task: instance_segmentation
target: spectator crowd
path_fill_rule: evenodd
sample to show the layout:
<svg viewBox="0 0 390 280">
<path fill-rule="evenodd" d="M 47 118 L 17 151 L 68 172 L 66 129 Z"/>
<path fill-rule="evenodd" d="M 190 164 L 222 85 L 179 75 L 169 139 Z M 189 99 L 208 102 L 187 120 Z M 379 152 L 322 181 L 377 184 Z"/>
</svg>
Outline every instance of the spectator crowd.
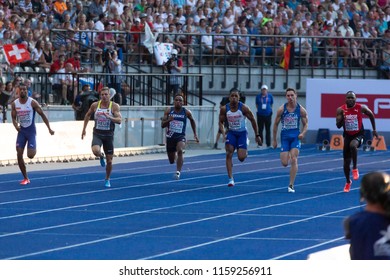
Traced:
<svg viewBox="0 0 390 280">
<path fill-rule="evenodd" d="M 219 58 L 224 58 L 226 63 L 240 65 L 279 65 L 285 57 L 286 46 L 290 45 L 294 55 L 301 58 L 303 66 L 343 67 L 350 66 L 359 67 L 366 66 L 380 69 L 386 77 L 390 78 L 390 32 L 389 28 L 390 14 L 389 0 L 194 0 L 96 0 L 86 1 L 64 0 L 0 0 L 0 47 L 6 44 L 24 44 L 31 53 L 31 60 L 18 65 L 24 67 L 39 67 L 47 69 L 52 74 L 61 104 L 72 103 L 77 95 L 79 86 L 69 73 L 86 72 L 94 65 L 101 65 L 106 72 L 118 73 L 122 63 L 154 63 L 154 59 L 143 44 L 146 38 L 145 27 L 158 36 L 157 41 L 172 44 L 180 56 L 185 57 L 189 66 L 200 63 L 200 54 L 206 58 L 206 63 L 218 63 Z M 18 81 L 16 79 L 1 82 L 1 89 L 11 91 L 14 100 Z M 15 66 L 2 63 L 0 75 L 11 72 Z M 108 82 L 120 92 L 120 79 Z"/>
</svg>

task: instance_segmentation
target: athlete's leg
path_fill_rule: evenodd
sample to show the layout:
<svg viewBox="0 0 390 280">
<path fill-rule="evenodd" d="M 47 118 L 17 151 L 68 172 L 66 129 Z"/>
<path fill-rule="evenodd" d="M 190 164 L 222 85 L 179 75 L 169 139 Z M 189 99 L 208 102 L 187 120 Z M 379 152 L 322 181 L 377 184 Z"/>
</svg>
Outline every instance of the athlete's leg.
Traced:
<svg viewBox="0 0 390 280">
<path fill-rule="evenodd" d="M 353 169 L 356 169 L 357 167 L 357 155 L 358 151 L 357 150 L 359 146 L 359 142 L 355 139 L 351 141 L 350 146 L 350 150 L 352 159 L 352 163 Z"/>
<path fill-rule="evenodd" d="M 247 149 L 242 148 L 238 148 L 237 150 L 237 154 L 239 161 L 243 162 L 247 157 L 248 154 Z"/>
<path fill-rule="evenodd" d="M 177 167 L 177 171 L 181 172 L 181 171 L 183 164 L 184 160 L 183 151 L 185 147 L 185 142 L 183 141 L 179 141 L 176 146 L 177 154 L 177 159 L 176 163 Z"/>
<path fill-rule="evenodd" d="M 232 171 L 232 159 L 234 151 L 234 146 L 230 145 L 231 144 L 227 144 L 225 145 L 226 155 L 226 165 L 228 176 L 229 178 L 233 178 Z"/>
<path fill-rule="evenodd" d="M 298 169 L 298 161 L 299 149 L 295 148 L 294 148 L 290 150 L 290 160 L 291 164 L 290 169 L 290 185 L 294 185 L 294 184 Z"/>
<path fill-rule="evenodd" d="M 103 155 L 101 149 L 101 145 L 93 145 L 92 148 L 92 153 L 97 157 L 102 157 Z"/>
<path fill-rule="evenodd" d="M 167 152 L 168 159 L 170 164 L 176 163 L 175 162 L 176 157 L 176 153 L 175 151 L 173 152 Z"/>
<path fill-rule="evenodd" d="M 289 162 L 290 156 L 288 151 L 286 152 L 281 152 L 280 155 L 281 164 L 285 167 L 287 167 Z"/>
<path fill-rule="evenodd" d="M 35 156 L 37 151 L 34 147 L 34 149 L 30 148 L 27 148 L 27 157 L 31 159 L 33 159 Z"/>
<path fill-rule="evenodd" d="M 110 178 L 110 177 L 112 170 L 113 155 L 111 154 L 106 154 L 106 178 L 104 179 L 109 180 Z"/>
<path fill-rule="evenodd" d="M 22 174 L 25 179 L 29 179 L 28 178 L 26 170 L 26 167 L 23 156 L 24 152 L 24 147 L 17 147 L 16 149 L 17 153 L 17 157 L 18 165 Z"/>
<path fill-rule="evenodd" d="M 344 158 L 344 166 L 343 164 L 344 173 L 346 180 L 346 182 L 350 182 L 350 173 L 351 171 L 350 166 L 351 162 L 351 158 Z"/>
<path fill-rule="evenodd" d="M 351 141 L 352 139 L 346 136 L 344 139 L 343 156 L 343 168 L 346 181 L 348 184 L 350 181 L 350 177 L 351 167 L 350 169 L 352 153 L 350 146 L 351 148 Z"/>
</svg>

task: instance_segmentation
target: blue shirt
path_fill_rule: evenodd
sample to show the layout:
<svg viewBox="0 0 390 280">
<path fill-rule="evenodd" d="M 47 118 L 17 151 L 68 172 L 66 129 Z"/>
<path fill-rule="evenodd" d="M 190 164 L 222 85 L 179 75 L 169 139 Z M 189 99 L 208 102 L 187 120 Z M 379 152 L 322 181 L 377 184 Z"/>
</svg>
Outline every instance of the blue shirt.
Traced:
<svg viewBox="0 0 390 280">
<path fill-rule="evenodd" d="M 390 260 L 390 243 L 389 239 L 390 223 L 390 218 L 382 214 L 365 211 L 361 211 L 349 217 L 349 233 L 346 237 L 350 239 L 351 247 L 350 251 L 351 259 L 356 260 Z"/>
<path fill-rule="evenodd" d="M 259 116 L 268 116 L 272 115 L 273 96 L 271 94 L 267 93 L 267 95 L 263 96 L 261 95 L 263 94 L 259 94 L 256 96 L 257 114 Z"/>
</svg>

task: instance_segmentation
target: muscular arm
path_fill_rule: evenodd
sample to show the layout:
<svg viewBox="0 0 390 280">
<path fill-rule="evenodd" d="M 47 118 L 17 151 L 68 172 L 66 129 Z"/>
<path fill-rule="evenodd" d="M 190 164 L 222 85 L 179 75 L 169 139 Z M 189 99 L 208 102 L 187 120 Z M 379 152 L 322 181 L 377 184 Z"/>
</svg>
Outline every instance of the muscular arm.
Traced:
<svg viewBox="0 0 390 280">
<path fill-rule="evenodd" d="M 35 110 L 41 117 L 43 121 L 46 125 L 48 129 L 50 134 L 53 135 L 54 135 L 54 131 L 51 129 L 48 118 L 47 117 L 44 113 L 42 109 L 36 100 L 33 100 L 31 104 L 32 106 Z"/>
<path fill-rule="evenodd" d="M 306 110 L 301 105 L 301 113 L 300 111 L 301 116 L 301 120 L 303 127 L 301 132 L 298 136 L 298 137 L 301 141 L 304 137 L 308 129 L 308 115 Z"/>
<path fill-rule="evenodd" d="M 260 146 L 261 142 L 261 139 L 258 132 L 258 129 L 256 121 L 252 112 L 247 105 L 243 105 L 242 110 L 244 114 L 251 123 L 252 125 L 253 130 L 255 134 L 256 141 Z"/>
<path fill-rule="evenodd" d="M 90 107 L 88 111 L 85 116 L 84 121 L 83 127 L 82 134 L 81 138 L 83 139 L 85 137 L 86 133 L 86 128 L 90 119 L 91 116 L 94 111 L 95 113 L 97 106 L 98 102 L 94 102 Z"/>
<path fill-rule="evenodd" d="M 273 129 L 273 147 L 276 148 L 277 146 L 277 134 L 278 126 L 281 120 L 281 116 L 283 111 L 283 104 L 282 106 L 278 108 L 274 122 Z"/>
<path fill-rule="evenodd" d="M 199 141 L 196 131 L 196 124 L 194 119 L 190 110 L 187 109 L 186 112 L 187 117 L 190 121 L 194 136 L 194 137 L 196 141 L 196 142 L 200 142 Z"/>
<path fill-rule="evenodd" d="M 343 127 L 344 123 L 344 111 L 340 108 L 342 107 L 339 107 L 336 112 L 336 124 L 337 128 L 339 128 Z"/>
<path fill-rule="evenodd" d="M 113 122 L 119 124 L 122 122 L 122 117 L 120 111 L 120 107 L 117 103 L 113 103 L 112 110 L 112 112 L 113 116 L 108 115 L 110 114 L 105 114 L 105 116 Z"/>
<path fill-rule="evenodd" d="M 226 106 L 221 106 L 219 116 L 219 132 L 220 130 L 222 134 L 225 139 L 225 133 L 224 124 L 226 120 Z"/>
<path fill-rule="evenodd" d="M 161 123 L 161 127 L 164 128 L 168 126 L 170 121 L 174 119 L 173 118 L 172 116 L 169 116 L 170 108 L 167 108 L 164 113 L 164 115 Z"/>
<path fill-rule="evenodd" d="M 11 112 L 12 122 L 16 130 L 19 131 L 20 129 L 19 122 L 18 124 L 17 118 L 17 114 L 16 109 L 14 101 L 11 105 L 11 110 L 12 110 Z"/>
<path fill-rule="evenodd" d="M 377 135 L 376 128 L 375 117 L 373 113 L 366 105 L 362 105 L 361 109 L 363 114 L 367 115 L 369 117 L 372 127 L 373 131 L 373 135 L 377 138 L 378 138 L 378 133 Z"/>
</svg>

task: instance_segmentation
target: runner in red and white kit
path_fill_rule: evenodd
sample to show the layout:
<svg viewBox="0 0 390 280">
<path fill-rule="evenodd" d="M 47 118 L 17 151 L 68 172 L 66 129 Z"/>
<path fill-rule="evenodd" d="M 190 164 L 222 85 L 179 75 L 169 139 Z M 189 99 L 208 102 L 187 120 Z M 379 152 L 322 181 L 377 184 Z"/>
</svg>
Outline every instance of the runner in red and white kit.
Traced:
<svg viewBox="0 0 390 280">
<path fill-rule="evenodd" d="M 37 151 L 36 140 L 35 111 L 39 114 L 46 125 L 51 135 L 54 135 L 54 131 L 50 127 L 49 121 L 42 109 L 37 101 L 28 96 L 27 91 L 27 86 L 24 84 L 20 84 L 19 87 L 20 91 L 19 96 L 12 104 L 12 109 L 11 113 L 13 125 L 18 132 L 16 143 L 17 157 L 18 165 L 24 178 L 20 183 L 22 185 L 26 185 L 30 183 L 30 181 L 27 174 L 26 167 L 23 156 L 26 145 L 27 145 L 27 157 L 31 159 L 35 157 Z"/>
<path fill-rule="evenodd" d="M 352 160 L 353 169 L 352 170 L 353 180 L 359 180 L 359 172 L 357 168 L 357 150 L 363 142 L 364 136 L 364 130 L 362 118 L 363 118 L 363 113 L 369 117 L 372 127 L 374 136 L 378 137 L 376 130 L 375 118 L 373 113 L 366 105 L 362 104 L 356 103 L 356 94 L 352 91 L 348 91 L 346 94 L 346 100 L 345 104 L 338 108 L 336 114 L 336 126 L 339 128 L 343 127 L 344 131 L 344 145 L 343 149 L 344 167 L 344 171 L 346 182 L 344 189 L 344 192 L 349 192 L 352 182 L 350 179 L 350 165 Z"/>
</svg>

